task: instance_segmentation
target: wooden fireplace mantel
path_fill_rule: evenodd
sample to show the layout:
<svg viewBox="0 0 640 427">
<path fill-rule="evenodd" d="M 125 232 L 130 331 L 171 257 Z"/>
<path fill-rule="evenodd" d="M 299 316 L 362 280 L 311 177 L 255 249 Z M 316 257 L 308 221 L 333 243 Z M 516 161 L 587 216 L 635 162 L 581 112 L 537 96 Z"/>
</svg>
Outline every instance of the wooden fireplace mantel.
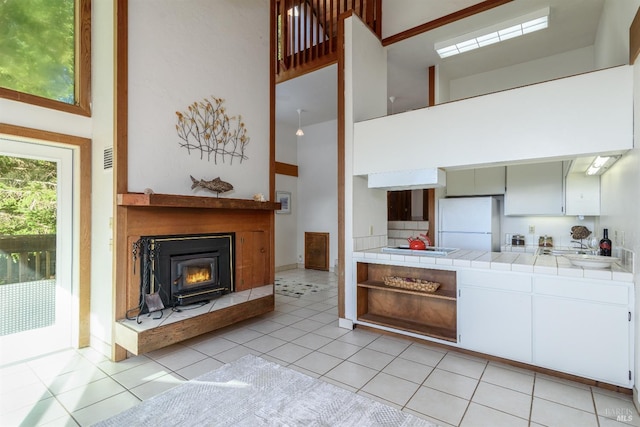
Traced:
<svg viewBox="0 0 640 427">
<path fill-rule="evenodd" d="M 261 210 L 277 210 L 281 209 L 281 204 L 274 202 L 261 202 L 252 200 L 210 197 L 161 194 L 125 193 L 117 195 L 117 203 L 119 206 L 142 207 L 193 208 L 222 209 L 238 209 Z"/>
</svg>

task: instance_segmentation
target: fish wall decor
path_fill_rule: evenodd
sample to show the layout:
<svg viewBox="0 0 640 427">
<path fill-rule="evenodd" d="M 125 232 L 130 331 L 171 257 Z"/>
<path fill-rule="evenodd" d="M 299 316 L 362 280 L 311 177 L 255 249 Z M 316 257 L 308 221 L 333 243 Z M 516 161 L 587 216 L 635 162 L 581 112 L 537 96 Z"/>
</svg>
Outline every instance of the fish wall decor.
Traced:
<svg viewBox="0 0 640 427">
<path fill-rule="evenodd" d="M 209 190 L 215 192 L 219 197 L 219 194 L 233 190 L 233 187 L 230 183 L 223 181 L 218 177 L 212 180 L 204 180 L 202 179 L 198 180 L 191 176 L 192 184 L 191 189 L 194 189 L 198 187 Z"/>
</svg>

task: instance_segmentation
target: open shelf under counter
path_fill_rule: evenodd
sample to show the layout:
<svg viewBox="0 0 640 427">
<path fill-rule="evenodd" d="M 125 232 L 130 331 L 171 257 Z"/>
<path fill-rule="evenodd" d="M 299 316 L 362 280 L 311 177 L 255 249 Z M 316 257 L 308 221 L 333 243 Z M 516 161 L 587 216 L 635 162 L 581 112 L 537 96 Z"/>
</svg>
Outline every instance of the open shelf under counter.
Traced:
<svg viewBox="0 0 640 427">
<path fill-rule="evenodd" d="M 162 194 L 126 193 L 117 195 L 117 206 L 140 207 L 188 208 L 223 209 L 275 210 L 281 209 L 281 204 L 267 201 L 263 202 L 245 199 L 239 199 L 212 197 L 193 196 Z"/>
<path fill-rule="evenodd" d="M 373 263 L 356 262 L 357 294 L 357 320 L 364 323 L 381 326 L 450 342 L 457 342 L 457 288 L 455 271 L 398 266 Z M 384 284 L 385 276 L 402 277 L 425 280 L 440 283 L 440 287 L 434 292 L 426 292 L 395 287 Z"/>
<path fill-rule="evenodd" d="M 358 283 L 357 286 L 362 288 L 381 289 L 391 292 L 395 292 L 407 294 L 411 294 L 423 297 L 441 299 L 456 301 L 456 291 L 448 289 L 444 290 L 439 288 L 439 289 L 433 292 L 429 292 L 414 290 L 400 288 L 386 285 L 382 282 L 374 281 L 366 281 L 363 283 Z"/>
</svg>

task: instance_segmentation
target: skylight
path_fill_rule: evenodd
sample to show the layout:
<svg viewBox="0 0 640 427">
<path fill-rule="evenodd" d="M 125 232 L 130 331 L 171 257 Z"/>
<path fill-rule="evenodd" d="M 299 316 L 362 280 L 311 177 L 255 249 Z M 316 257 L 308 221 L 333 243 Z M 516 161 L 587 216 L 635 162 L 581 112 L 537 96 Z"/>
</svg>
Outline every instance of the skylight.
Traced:
<svg viewBox="0 0 640 427">
<path fill-rule="evenodd" d="M 548 21 L 549 9 L 548 7 L 539 11 L 522 16 L 518 18 L 488 27 L 456 38 L 441 42 L 435 44 L 435 48 L 440 57 L 444 58 L 462 53 L 520 36 L 533 32 L 544 29 L 548 27 Z"/>
</svg>

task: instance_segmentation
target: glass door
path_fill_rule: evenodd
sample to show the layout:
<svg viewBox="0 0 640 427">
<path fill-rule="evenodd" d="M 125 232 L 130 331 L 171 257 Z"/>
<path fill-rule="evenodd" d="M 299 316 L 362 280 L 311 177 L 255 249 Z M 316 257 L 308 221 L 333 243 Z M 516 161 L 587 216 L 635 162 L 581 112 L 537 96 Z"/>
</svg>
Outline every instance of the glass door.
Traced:
<svg viewBox="0 0 640 427">
<path fill-rule="evenodd" d="M 41 144 L 0 139 L 0 365 L 71 347 L 74 315 L 73 292 L 73 149 Z"/>
</svg>

